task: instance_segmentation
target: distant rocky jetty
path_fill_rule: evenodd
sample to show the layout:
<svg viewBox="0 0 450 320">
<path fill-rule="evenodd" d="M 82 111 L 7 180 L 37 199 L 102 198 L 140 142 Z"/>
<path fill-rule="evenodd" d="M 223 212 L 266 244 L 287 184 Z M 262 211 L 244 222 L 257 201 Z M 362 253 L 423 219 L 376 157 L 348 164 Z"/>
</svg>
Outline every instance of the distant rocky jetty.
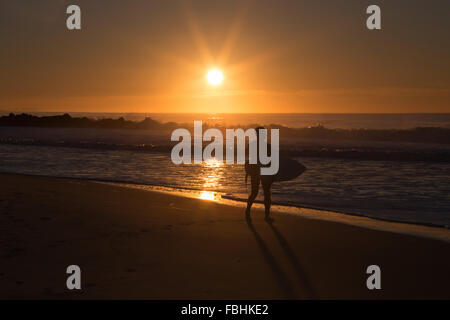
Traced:
<svg viewBox="0 0 450 320">
<path fill-rule="evenodd" d="M 93 119 L 85 117 L 73 117 L 66 113 L 62 115 L 48 116 L 41 116 L 41 117 L 23 113 L 18 115 L 11 113 L 7 116 L 0 117 L 0 126 L 38 127 L 71 128 L 90 128 L 113 129 L 167 129 L 172 127 L 176 127 L 176 123 L 169 123 L 163 124 L 148 117 L 143 120 L 138 122 L 126 120 L 122 117 L 115 119 L 108 118 L 100 119 Z"/>
<path fill-rule="evenodd" d="M 280 136 L 282 140 L 289 139 L 321 139 L 331 141 L 377 141 L 400 142 L 424 143 L 450 144 L 450 128 L 432 127 L 421 127 L 410 129 L 330 129 L 321 125 L 304 128 L 291 128 L 276 124 L 266 125 L 265 128 L 275 128 L 280 129 Z M 108 118 L 100 119 L 93 119 L 85 117 L 73 117 L 68 114 L 41 117 L 23 113 L 19 114 L 10 113 L 9 115 L 0 117 L 0 126 L 7 127 L 36 127 L 59 128 L 86 128 L 109 129 L 144 130 L 151 130 L 164 132 L 182 128 L 192 129 L 194 123 L 186 124 L 181 124 L 172 122 L 162 123 L 148 117 L 141 121 L 136 121 L 126 120 L 122 117 L 115 119 Z M 253 124 L 243 128 L 257 127 L 261 124 Z M 206 122 L 203 127 L 208 128 L 208 124 Z M 224 131 L 226 128 L 220 127 L 216 127 Z"/>
</svg>

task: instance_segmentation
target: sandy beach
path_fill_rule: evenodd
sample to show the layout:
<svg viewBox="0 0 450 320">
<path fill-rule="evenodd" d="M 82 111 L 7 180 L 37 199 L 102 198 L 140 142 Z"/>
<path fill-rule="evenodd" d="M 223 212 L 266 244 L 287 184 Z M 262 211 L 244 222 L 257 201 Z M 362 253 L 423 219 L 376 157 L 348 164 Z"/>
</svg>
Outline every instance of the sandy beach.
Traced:
<svg viewBox="0 0 450 320">
<path fill-rule="evenodd" d="M 368 229 L 330 221 L 324 221 L 274 213 L 274 224 L 265 223 L 263 211 L 254 210 L 251 224 L 245 220 L 242 208 L 219 204 L 214 202 L 79 180 L 0 174 L 0 299 L 295 299 L 383 299 L 450 298 L 450 243 L 421 237 Z M 82 271 L 82 291 L 69 291 L 66 287 L 66 267 L 73 264 L 79 265 Z M 366 286 L 366 267 L 373 264 L 381 266 L 381 290 L 368 290 Z"/>
</svg>

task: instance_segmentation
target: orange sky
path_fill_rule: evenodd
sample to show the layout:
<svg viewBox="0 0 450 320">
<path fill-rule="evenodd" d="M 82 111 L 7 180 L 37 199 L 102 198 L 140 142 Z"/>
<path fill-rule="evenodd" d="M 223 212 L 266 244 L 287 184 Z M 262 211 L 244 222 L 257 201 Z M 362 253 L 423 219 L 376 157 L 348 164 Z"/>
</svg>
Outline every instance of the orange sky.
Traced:
<svg viewBox="0 0 450 320">
<path fill-rule="evenodd" d="M 65 8 L 70 2 L 45 0 L 13 2 L 1 5 L 0 22 L 1 47 L 0 58 L 0 110 L 14 111 L 145 112 L 318 112 L 338 113 L 343 112 L 450 112 L 450 23 L 448 17 L 450 2 L 437 0 L 431 4 L 424 1 L 378 1 L 382 9 L 382 31 L 370 31 L 365 28 L 365 9 L 370 1 L 316 1 L 266 0 L 255 1 L 233 0 L 222 1 L 184 0 L 151 1 L 135 0 L 126 2 L 120 1 L 77 1 L 82 10 L 82 31 L 68 31 L 65 27 Z M 205 75 L 213 66 L 221 69 L 226 77 L 221 85 L 214 87 L 207 83 Z"/>
</svg>

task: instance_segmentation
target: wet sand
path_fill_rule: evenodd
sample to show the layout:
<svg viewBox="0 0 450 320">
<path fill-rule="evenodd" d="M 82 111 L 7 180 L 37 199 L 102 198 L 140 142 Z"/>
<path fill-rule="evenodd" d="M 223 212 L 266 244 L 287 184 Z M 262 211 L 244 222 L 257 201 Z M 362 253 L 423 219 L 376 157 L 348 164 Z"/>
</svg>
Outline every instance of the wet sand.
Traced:
<svg viewBox="0 0 450 320">
<path fill-rule="evenodd" d="M 306 298 L 335 299 L 376 299 L 437 298 L 450 299 L 450 243 L 414 236 L 368 229 L 330 221 L 324 221 L 274 213 L 274 224 L 265 223 L 263 212 L 256 210 L 252 213 L 252 222 L 246 222 L 242 209 L 213 202 L 78 180 L 0 174 L 0 299 L 94 299 L 302 299 Z M 66 267 L 75 264 L 82 269 L 82 291 L 69 291 L 66 287 Z M 373 264 L 381 266 L 381 290 L 368 290 L 366 286 L 366 267 Z"/>
</svg>

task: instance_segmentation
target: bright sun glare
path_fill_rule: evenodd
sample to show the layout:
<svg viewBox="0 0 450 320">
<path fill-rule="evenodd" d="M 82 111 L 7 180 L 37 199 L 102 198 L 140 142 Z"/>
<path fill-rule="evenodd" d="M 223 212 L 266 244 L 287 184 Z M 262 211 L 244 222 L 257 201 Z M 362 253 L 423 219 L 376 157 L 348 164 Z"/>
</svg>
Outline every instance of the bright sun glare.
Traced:
<svg viewBox="0 0 450 320">
<path fill-rule="evenodd" d="M 207 79 L 210 84 L 214 86 L 216 86 L 222 83 L 224 76 L 223 78 L 223 74 L 220 70 L 216 69 L 213 69 L 209 71 L 207 75 Z"/>
<path fill-rule="evenodd" d="M 202 191 L 199 197 L 200 199 L 204 200 L 208 200 L 212 201 L 215 200 L 215 197 L 213 192 L 203 191 Z"/>
</svg>

